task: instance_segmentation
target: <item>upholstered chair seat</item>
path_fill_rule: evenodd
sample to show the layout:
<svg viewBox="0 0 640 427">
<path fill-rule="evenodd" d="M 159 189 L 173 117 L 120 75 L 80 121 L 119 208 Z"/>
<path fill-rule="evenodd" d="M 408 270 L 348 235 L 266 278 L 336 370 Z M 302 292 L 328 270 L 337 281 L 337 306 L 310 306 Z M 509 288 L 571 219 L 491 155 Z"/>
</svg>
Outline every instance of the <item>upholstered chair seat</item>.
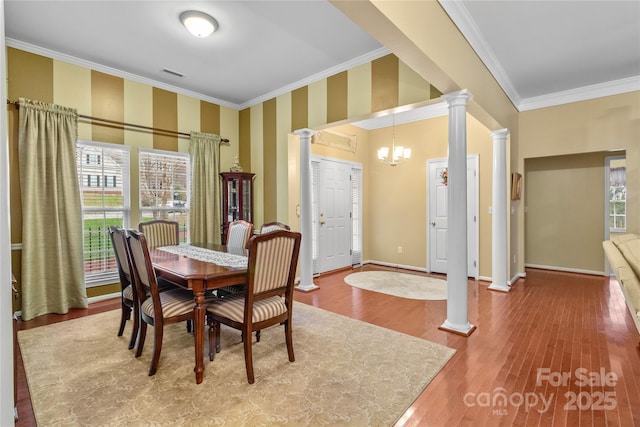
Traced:
<svg viewBox="0 0 640 427">
<path fill-rule="evenodd" d="M 162 312 L 164 317 L 172 317 L 186 315 L 193 311 L 194 305 L 194 301 L 192 292 L 186 290 L 176 289 L 159 293 L 160 302 L 162 306 Z M 155 310 L 153 298 L 147 298 L 143 303 L 141 307 L 142 312 L 147 316 L 151 318 L 155 318 Z M 215 299 L 215 297 L 205 297 L 205 304 L 207 304 Z"/>
</svg>

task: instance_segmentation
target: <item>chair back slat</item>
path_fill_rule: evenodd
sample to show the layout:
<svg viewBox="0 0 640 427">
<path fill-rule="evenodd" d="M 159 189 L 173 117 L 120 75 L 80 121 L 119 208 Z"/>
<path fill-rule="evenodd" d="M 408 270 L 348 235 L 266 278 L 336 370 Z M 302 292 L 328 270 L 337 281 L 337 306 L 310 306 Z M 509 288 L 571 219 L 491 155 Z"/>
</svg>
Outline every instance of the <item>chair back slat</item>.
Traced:
<svg viewBox="0 0 640 427">
<path fill-rule="evenodd" d="M 163 246 L 178 245 L 179 243 L 179 223 L 174 221 L 160 220 L 155 220 L 153 221 L 143 222 L 139 224 L 139 231 L 144 234 L 149 248 L 154 248 Z"/>
</svg>

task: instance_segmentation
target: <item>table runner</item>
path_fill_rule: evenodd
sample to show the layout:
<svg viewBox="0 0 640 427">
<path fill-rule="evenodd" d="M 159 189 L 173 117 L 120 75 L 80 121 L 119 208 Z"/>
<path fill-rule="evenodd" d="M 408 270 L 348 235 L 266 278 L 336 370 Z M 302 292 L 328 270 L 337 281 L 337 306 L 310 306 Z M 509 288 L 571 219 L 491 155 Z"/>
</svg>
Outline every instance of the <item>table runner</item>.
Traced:
<svg viewBox="0 0 640 427">
<path fill-rule="evenodd" d="M 159 247 L 157 249 L 167 252 L 206 262 L 214 263 L 218 265 L 233 268 L 247 268 L 248 258 L 244 256 L 232 254 L 224 252 L 215 251 L 210 249 L 184 244 L 179 245 Z"/>
</svg>

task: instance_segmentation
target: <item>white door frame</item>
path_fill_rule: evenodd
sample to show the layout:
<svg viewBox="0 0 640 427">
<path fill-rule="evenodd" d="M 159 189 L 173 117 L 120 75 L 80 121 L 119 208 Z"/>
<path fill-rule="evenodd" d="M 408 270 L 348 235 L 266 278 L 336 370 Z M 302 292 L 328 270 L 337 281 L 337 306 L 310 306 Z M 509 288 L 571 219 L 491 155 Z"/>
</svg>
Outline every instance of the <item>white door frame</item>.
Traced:
<svg viewBox="0 0 640 427">
<path fill-rule="evenodd" d="M 318 219 L 312 224 L 313 230 L 312 235 L 314 252 L 318 257 L 313 264 L 314 268 L 313 274 L 317 274 L 322 271 L 317 271 L 323 262 L 320 262 L 321 251 L 319 247 L 319 231 L 320 226 L 319 221 L 319 211 L 316 210 L 320 207 L 316 205 L 311 208 L 317 211 L 311 216 Z M 350 166 L 351 169 L 358 169 L 362 171 L 363 168 L 361 163 L 325 156 L 311 155 L 309 160 L 312 162 L 319 162 L 328 161 Z M 360 229 L 362 229 L 362 216 L 361 212 L 358 216 L 360 223 Z M 351 237 L 350 246 L 351 253 L 353 253 L 353 241 Z M 360 186 L 359 191 L 362 195 L 362 181 L 359 182 Z M 360 248 L 362 248 L 362 236 L 360 233 Z M 312 190 L 316 192 L 320 190 L 319 187 Z M 350 227 L 352 237 L 353 235 L 353 227 Z"/>
<path fill-rule="evenodd" d="M 479 164 L 479 154 L 469 154 L 467 157 L 467 164 L 471 161 L 474 167 L 475 173 L 473 190 L 475 194 L 475 204 L 472 208 L 474 219 L 475 217 L 473 234 L 474 234 L 475 245 L 469 248 L 469 257 L 475 255 L 476 263 L 472 272 L 468 271 L 469 277 L 473 277 L 477 280 L 479 277 L 480 254 L 479 249 Z M 431 272 L 431 255 L 429 250 L 430 240 L 430 229 L 429 225 L 433 219 L 430 217 L 429 204 L 430 198 L 428 177 L 431 163 L 442 162 L 448 162 L 448 158 L 437 158 L 433 159 L 428 159 L 426 166 L 427 171 L 426 200 L 426 239 L 427 251 L 426 268 L 427 272 Z M 466 208 L 469 210 L 469 206 Z"/>
</svg>

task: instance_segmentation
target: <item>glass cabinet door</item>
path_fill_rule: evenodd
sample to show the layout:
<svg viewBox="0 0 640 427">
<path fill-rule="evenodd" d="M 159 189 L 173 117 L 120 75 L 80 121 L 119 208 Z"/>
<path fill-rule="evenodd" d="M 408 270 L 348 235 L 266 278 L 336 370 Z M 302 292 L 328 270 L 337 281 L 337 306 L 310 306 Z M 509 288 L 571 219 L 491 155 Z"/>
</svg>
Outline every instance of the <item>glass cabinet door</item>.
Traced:
<svg viewBox="0 0 640 427">
<path fill-rule="evenodd" d="M 239 218 L 238 182 L 238 179 L 230 179 L 227 183 L 228 204 L 227 209 L 227 221 L 232 222 L 238 220 Z"/>
<path fill-rule="evenodd" d="M 252 203 L 251 199 L 252 195 L 251 192 L 252 182 L 251 178 L 242 178 L 242 208 L 243 210 L 242 215 L 243 219 L 249 222 L 252 222 L 251 213 L 252 215 Z"/>
<path fill-rule="evenodd" d="M 226 235 L 229 223 L 239 220 L 253 222 L 253 182 L 254 174 L 242 172 L 224 172 L 219 174 L 222 179 L 222 210 L 221 239 L 224 244 L 226 241 Z"/>
</svg>

